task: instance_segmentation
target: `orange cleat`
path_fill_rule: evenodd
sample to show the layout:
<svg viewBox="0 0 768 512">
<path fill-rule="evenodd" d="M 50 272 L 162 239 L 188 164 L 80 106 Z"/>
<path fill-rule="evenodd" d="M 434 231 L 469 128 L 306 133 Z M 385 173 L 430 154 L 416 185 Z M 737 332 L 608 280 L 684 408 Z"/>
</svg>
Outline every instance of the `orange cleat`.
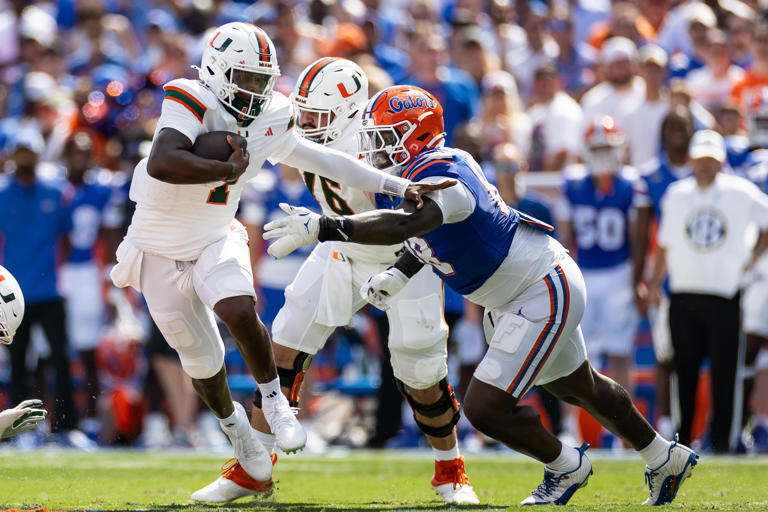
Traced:
<svg viewBox="0 0 768 512">
<path fill-rule="evenodd" d="M 196 501 L 222 503 L 232 501 L 239 498 L 249 496 L 268 497 L 272 494 L 274 482 L 272 478 L 266 481 L 258 481 L 249 476 L 242 467 L 236 458 L 231 458 L 224 463 L 220 477 L 212 483 L 192 494 L 191 499 Z M 277 460 L 277 454 L 273 452 L 270 455 L 273 467 Z"/>
<path fill-rule="evenodd" d="M 459 458 L 448 461 L 435 461 L 435 474 L 431 481 L 431 485 L 437 494 L 447 503 L 464 504 L 478 504 L 479 500 L 475 492 L 465 471 L 464 457 L 460 456 Z"/>
</svg>

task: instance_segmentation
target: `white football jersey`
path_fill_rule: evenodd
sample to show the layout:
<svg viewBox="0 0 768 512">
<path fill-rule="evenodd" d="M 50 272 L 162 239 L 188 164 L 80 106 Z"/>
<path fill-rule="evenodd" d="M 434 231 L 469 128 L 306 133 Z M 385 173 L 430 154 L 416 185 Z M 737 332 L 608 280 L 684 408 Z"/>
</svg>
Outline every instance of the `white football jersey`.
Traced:
<svg viewBox="0 0 768 512">
<path fill-rule="evenodd" d="M 146 252 L 181 261 L 195 260 L 206 246 L 225 236 L 235 215 L 244 185 L 258 173 L 267 157 L 274 163 L 288 156 L 296 145 L 298 137 L 293 129 L 295 121 L 291 104 L 285 96 L 277 92 L 272 92 L 272 98 L 262 113 L 247 126 L 239 126 L 236 119 L 207 87 L 199 81 L 187 79 L 176 79 L 164 85 L 165 95 L 160 116 L 155 132 L 155 137 L 164 127 L 172 128 L 184 134 L 192 141 L 204 133 L 222 130 L 238 133 L 247 139 L 250 156 L 249 168 L 232 186 L 218 180 L 203 184 L 172 184 L 155 179 L 148 174 L 146 157 L 135 167 L 129 197 L 138 204 L 127 236 L 135 246 Z"/>
<path fill-rule="evenodd" d="M 301 173 L 308 188 L 320 205 L 324 214 L 329 215 L 349 215 L 377 209 L 372 201 L 364 191 L 343 184 L 317 174 L 310 169 L 301 169 Z M 366 245 L 351 243 L 343 243 L 345 255 L 353 260 L 378 263 L 391 263 L 397 259 L 396 253 L 402 248 L 402 244 L 385 246 L 379 245 Z M 327 146 L 356 157 L 358 153 L 358 145 L 356 133 L 360 125 L 362 117 L 362 109 L 357 114 L 355 119 L 337 139 L 331 142 Z"/>
</svg>

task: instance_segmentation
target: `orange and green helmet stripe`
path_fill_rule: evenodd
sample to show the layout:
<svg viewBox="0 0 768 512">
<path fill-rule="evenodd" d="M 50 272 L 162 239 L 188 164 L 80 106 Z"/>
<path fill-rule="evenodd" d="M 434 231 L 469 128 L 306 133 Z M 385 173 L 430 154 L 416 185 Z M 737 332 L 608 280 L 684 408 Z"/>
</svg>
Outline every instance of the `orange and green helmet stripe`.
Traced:
<svg viewBox="0 0 768 512">
<path fill-rule="evenodd" d="M 172 86 L 164 86 L 165 95 L 164 98 L 181 104 L 189 110 L 202 122 L 205 113 L 207 109 L 200 101 L 195 98 L 188 92 L 180 88 Z"/>
<path fill-rule="evenodd" d="M 320 70 L 338 59 L 333 57 L 327 57 L 316 62 L 304 75 L 299 82 L 300 84 L 298 92 L 298 96 L 307 97 L 308 93 L 313 82 Z"/>
<path fill-rule="evenodd" d="M 265 33 L 260 29 L 257 28 L 255 32 L 259 48 L 260 60 L 262 62 L 269 62 L 270 58 L 270 50 Z"/>
<path fill-rule="evenodd" d="M 286 131 L 289 130 L 294 127 L 295 123 L 295 115 L 292 115 L 289 121 L 287 126 Z"/>
</svg>

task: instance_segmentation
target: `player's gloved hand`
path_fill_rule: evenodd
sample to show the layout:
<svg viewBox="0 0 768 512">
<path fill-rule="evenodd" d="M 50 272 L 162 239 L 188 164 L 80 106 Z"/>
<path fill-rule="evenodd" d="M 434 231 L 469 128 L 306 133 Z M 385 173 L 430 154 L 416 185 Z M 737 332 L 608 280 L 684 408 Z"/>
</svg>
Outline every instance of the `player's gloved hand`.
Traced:
<svg viewBox="0 0 768 512">
<path fill-rule="evenodd" d="M 229 136 L 227 136 L 227 140 L 233 151 L 228 160 L 234 164 L 235 168 L 234 178 L 226 181 L 233 183 L 245 172 L 249 164 L 249 153 L 246 148 L 240 146 Z"/>
<path fill-rule="evenodd" d="M 459 183 L 455 180 L 449 179 L 444 179 L 437 183 L 410 183 L 407 187 L 404 194 L 405 199 L 415 202 L 417 210 L 423 208 L 423 196 L 433 191 L 439 190 L 451 187 Z"/>
<path fill-rule="evenodd" d="M 278 259 L 282 258 L 301 247 L 318 241 L 319 225 L 319 220 L 321 216 L 303 207 L 296 207 L 280 202 L 279 207 L 289 215 L 268 223 L 264 227 L 263 237 L 265 240 L 278 239 L 267 248 L 267 253 Z"/>
<path fill-rule="evenodd" d="M 45 419 L 47 412 L 43 407 L 42 401 L 37 399 L 33 399 L 23 401 L 15 407 L 0 412 L 0 439 L 4 438 L 8 438 L 18 434 L 35 428 L 37 424 Z"/>
<path fill-rule="evenodd" d="M 385 311 L 389 309 L 389 300 L 403 288 L 407 283 L 409 279 L 403 272 L 391 265 L 384 271 L 370 277 L 364 285 L 360 289 L 360 295 L 369 303 Z"/>
</svg>

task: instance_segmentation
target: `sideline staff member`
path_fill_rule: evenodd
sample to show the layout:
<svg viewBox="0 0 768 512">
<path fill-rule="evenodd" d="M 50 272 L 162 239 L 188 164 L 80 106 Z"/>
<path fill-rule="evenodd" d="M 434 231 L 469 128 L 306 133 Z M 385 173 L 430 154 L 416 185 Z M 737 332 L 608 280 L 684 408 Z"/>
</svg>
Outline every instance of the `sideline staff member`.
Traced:
<svg viewBox="0 0 768 512">
<path fill-rule="evenodd" d="M 720 172 L 726 157 L 725 146 L 722 135 L 710 130 L 696 132 L 691 141 L 689 151 L 693 175 L 670 185 L 661 203 L 662 213 L 658 239 L 660 248 L 653 275 L 651 298 L 658 299 L 665 268 L 668 264 L 671 291 L 669 319 L 681 412 L 680 443 L 690 444 L 699 372 L 703 359 L 710 357 L 713 409 L 710 438 L 715 452 L 729 452 L 734 411 L 734 392 L 739 346 L 740 313 L 739 286 L 745 267 L 751 265 L 768 241 L 765 231 L 768 226 L 768 197 L 753 184 L 744 178 Z M 749 232 L 756 225 L 762 233 L 754 252 L 748 242 Z"/>
</svg>

